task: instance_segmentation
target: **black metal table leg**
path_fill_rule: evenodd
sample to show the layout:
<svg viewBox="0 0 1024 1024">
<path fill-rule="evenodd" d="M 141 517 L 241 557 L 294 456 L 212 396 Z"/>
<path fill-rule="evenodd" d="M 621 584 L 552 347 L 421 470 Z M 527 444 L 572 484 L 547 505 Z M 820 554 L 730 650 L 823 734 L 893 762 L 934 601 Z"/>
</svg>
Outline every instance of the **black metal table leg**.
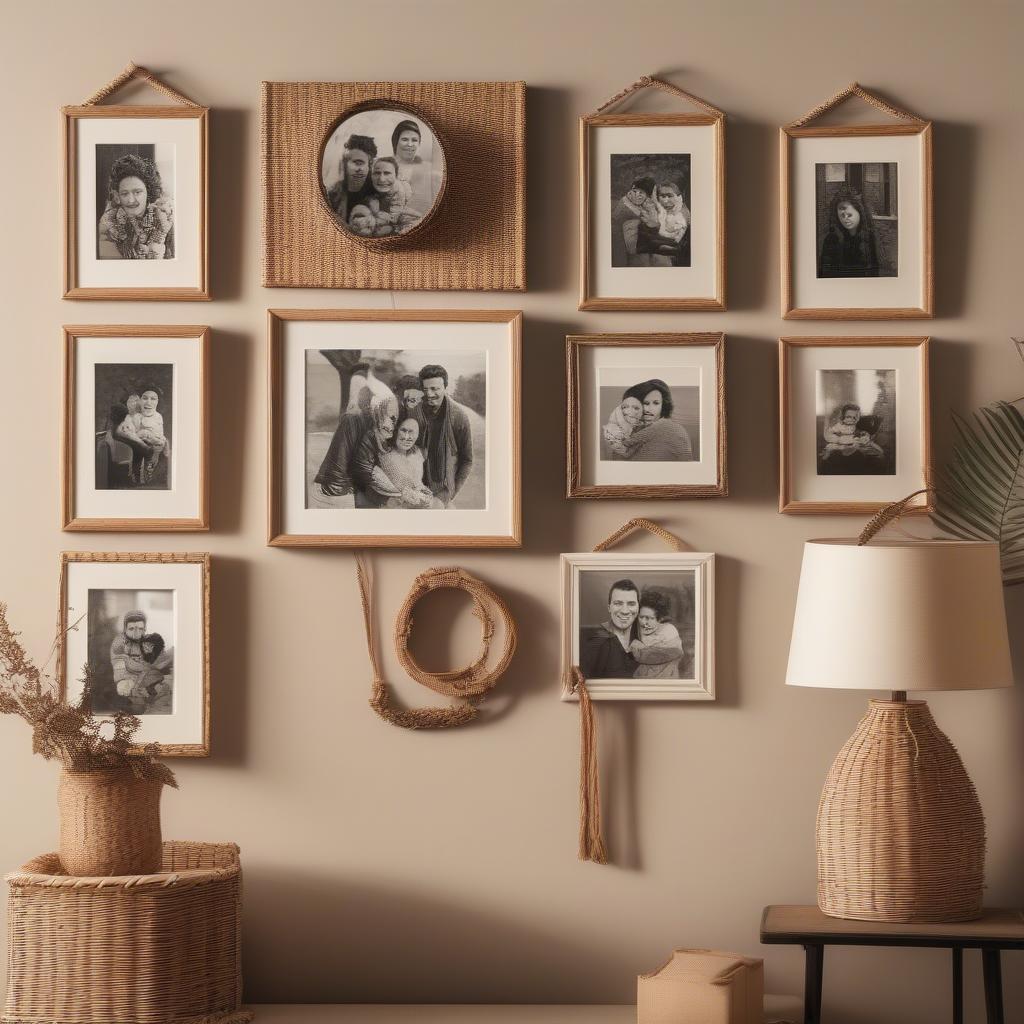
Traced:
<svg viewBox="0 0 1024 1024">
<path fill-rule="evenodd" d="M 988 1024 L 1004 1024 L 1003 995 L 1002 986 L 1000 948 L 982 948 L 982 954 L 983 972 L 987 1020 Z"/>
<path fill-rule="evenodd" d="M 824 944 L 808 944 L 804 946 L 805 954 L 804 1024 L 821 1024 L 821 1014 L 824 948 Z"/>
<path fill-rule="evenodd" d="M 953 1010 L 953 1024 L 963 1024 L 963 948 L 955 946 L 952 949 L 952 988 Z"/>
</svg>

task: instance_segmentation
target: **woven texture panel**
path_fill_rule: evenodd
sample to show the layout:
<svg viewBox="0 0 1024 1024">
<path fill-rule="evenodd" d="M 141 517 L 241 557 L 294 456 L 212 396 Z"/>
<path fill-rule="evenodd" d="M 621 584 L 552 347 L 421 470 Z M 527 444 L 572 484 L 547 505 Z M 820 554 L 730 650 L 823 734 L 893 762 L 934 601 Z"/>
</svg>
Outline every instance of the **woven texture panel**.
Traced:
<svg viewBox="0 0 1024 1024">
<path fill-rule="evenodd" d="M 521 82 L 343 83 L 263 83 L 261 109 L 261 154 L 263 251 L 262 282 L 265 287 L 312 287 L 403 290 L 525 290 L 524 152 L 525 134 L 525 84 Z M 436 128 L 445 146 L 447 182 L 444 199 L 431 224 L 406 242 L 372 250 L 347 236 L 329 211 L 320 186 L 320 149 L 338 117 L 354 105 L 378 99 L 421 110 Z"/>
</svg>

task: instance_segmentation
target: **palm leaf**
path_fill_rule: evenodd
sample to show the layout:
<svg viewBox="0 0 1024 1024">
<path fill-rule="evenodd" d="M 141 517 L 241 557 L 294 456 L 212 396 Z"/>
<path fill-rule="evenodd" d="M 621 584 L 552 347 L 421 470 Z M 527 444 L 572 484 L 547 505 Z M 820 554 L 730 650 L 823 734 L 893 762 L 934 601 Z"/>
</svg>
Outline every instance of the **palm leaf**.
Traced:
<svg viewBox="0 0 1024 1024">
<path fill-rule="evenodd" d="M 953 414 L 956 438 L 950 462 L 938 486 L 934 519 L 947 532 L 961 539 L 996 542 L 999 546 L 1005 585 L 1024 584 L 1024 418 L 1014 403 L 999 401 L 975 412 L 969 419 Z"/>
</svg>

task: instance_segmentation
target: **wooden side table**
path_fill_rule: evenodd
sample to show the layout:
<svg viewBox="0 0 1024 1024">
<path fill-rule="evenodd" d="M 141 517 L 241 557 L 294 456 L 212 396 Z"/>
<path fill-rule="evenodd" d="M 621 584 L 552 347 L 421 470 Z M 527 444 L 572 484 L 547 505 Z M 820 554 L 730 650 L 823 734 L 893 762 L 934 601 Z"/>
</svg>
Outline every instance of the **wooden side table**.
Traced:
<svg viewBox="0 0 1024 1024">
<path fill-rule="evenodd" d="M 869 946 L 949 948 L 952 952 L 952 1000 L 954 1024 L 963 1024 L 963 949 L 968 948 L 982 950 L 984 986 L 988 1024 L 1004 1024 L 1000 953 L 1004 949 L 1024 950 L 1024 911 L 1008 909 L 986 909 L 979 919 L 968 922 L 933 924 L 892 924 L 839 919 L 826 916 L 815 906 L 777 905 L 764 908 L 761 925 L 761 942 L 767 944 L 790 944 L 803 946 L 806 954 L 804 1024 L 820 1024 L 825 946 L 831 945 L 865 945 Z"/>
</svg>

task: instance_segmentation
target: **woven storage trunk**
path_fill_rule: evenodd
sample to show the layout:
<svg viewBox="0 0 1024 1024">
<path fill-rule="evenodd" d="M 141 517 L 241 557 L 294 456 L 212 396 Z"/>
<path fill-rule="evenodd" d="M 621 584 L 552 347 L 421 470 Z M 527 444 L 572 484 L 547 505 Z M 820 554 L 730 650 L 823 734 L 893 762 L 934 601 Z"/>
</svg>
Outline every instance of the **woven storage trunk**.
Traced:
<svg viewBox="0 0 1024 1024">
<path fill-rule="evenodd" d="M 252 1020 L 252 1013 L 241 1009 L 240 927 L 241 869 L 237 845 L 168 842 L 163 845 L 163 872 L 151 875 L 87 878 L 64 875 L 57 853 L 42 855 L 6 877 L 9 887 L 8 912 L 9 949 L 7 1002 L 2 1024 L 240 1024 Z"/>
</svg>

